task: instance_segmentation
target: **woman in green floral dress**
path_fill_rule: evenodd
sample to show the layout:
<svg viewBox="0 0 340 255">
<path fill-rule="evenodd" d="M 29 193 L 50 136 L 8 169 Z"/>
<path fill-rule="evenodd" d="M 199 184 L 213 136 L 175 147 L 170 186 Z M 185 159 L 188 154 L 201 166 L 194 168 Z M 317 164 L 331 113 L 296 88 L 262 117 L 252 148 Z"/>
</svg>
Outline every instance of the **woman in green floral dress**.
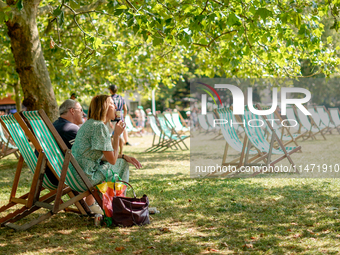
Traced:
<svg viewBox="0 0 340 255">
<path fill-rule="evenodd" d="M 72 148 L 72 153 L 79 164 L 82 168 L 92 184 L 97 185 L 107 178 L 111 179 L 114 173 L 118 174 L 123 180 L 128 182 L 129 178 L 129 163 L 133 164 L 138 170 L 142 167 L 139 161 L 136 159 L 123 154 L 119 155 L 118 152 L 118 147 L 119 137 L 125 127 L 125 122 L 119 121 L 116 125 L 112 144 L 111 139 L 111 135 L 106 124 L 115 118 L 116 114 L 116 108 L 110 96 L 106 95 L 100 95 L 94 97 L 91 102 L 88 113 L 88 119 L 81 127 L 78 132 Z"/>
</svg>

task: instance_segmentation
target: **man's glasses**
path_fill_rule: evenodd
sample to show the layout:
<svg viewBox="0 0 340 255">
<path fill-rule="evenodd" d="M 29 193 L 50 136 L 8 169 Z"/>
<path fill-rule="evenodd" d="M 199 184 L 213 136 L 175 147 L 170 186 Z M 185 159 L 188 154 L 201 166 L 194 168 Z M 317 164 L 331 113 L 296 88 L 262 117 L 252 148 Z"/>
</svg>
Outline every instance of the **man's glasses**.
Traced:
<svg viewBox="0 0 340 255">
<path fill-rule="evenodd" d="M 68 109 L 72 109 L 72 108 L 76 110 L 81 110 L 79 111 L 83 112 L 83 109 L 81 108 L 75 108 L 72 107 Z"/>
</svg>

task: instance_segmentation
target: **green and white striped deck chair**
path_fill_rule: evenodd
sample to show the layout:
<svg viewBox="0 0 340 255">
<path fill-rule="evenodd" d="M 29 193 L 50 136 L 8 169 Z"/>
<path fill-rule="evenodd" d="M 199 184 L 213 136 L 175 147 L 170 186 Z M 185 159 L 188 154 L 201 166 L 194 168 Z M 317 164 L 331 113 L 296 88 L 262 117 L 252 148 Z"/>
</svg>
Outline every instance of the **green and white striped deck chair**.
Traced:
<svg viewBox="0 0 340 255">
<path fill-rule="evenodd" d="M 223 123 L 219 125 L 223 136 L 226 141 L 222 162 L 222 166 L 237 166 L 237 168 L 243 165 L 253 161 L 259 158 L 259 152 L 255 150 L 249 150 L 249 154 L 256 156 L 248 160 L 248 162 L 243 162 L 244 158 L 244 154 L 246 149 L 245 146 L 247 138 L 243 142 L 240 140 L 236 130 L 234 127 L 234 118 L 232 110 L 227 107 L 223 108 L 216 109 L 216 114 L 219 119 L 223 119 Z M 226 162 L 229 146 L 238 152 L 241 153 L 240 156 L 230 162 Z M 227 172 L 220 175 L 222 177 L 231 173 Z M 206 176 L 208 177 L 217 174 L 214 172 Z"/>
<path fill-rule="evenodd" d="M 283 120 L 276 110 L 272 114 L 266 115 L 267 119 L 267 122 L 272 126 L 280 140 L 282 141 L 284 146 L 285 146 L 293 142 L 294 142 L 297 147 L 298 145 L 296 141 L 296 139 L 300 136 L 297 134 L 291 134 L 290 130 L 282 125 L 281 124 Z M 271 134 L 271 131 L 268 125 L 266 125 L 266 131 L 270 133 L 268 134 Z M 279 122 L 279 123 L 277 122 L 278 120 Z"/>
<path fill-rule="evenodd" d="M 167 137 L 171 142 L 170 141 L 171 146 L 179 147 L 181 150 L 187 150 L 189 149 L 185 143 L 184 140 L 188 138 L 190 136 L 185 135 L 181 135 L 176 132 L 174 128 L 168 128 L 172 125 L 168 124 L 165 118 L 162 114 L 157 114 L 157 118 L 160 125 L 161 130 L 165 137 Z M 185 149 L 182 148 L 181 143 L 185 148 Z"/>
<path fill-rule="evenodd" d="M 172 112 L 172 119 L 174 124 L 176 128 L 176 131 L 181 130 L 182 132 L 186 132 L 190 131 L 190 127 L 187 126 L 183 119 L 183 118 L 179 112 Z"/>
<path fill-rule="evenodd" d="M 246 160 L 249 155 L 249 151 L 252 145 L 265 155 L 260 158 L 260 159 L 265 161 L 266 166 L 274 166 L 278 162 L 285 158 L 287 158 L 292 165 L 294 165 L 294 163 L 290 156 L 292 154 L 297 151 L 301 149 L 301 146 L 289 147 L 284 146 L 282 142 L 277 135 L 273 128 L 270 124 L 267 124 L 270 129 L 272 131 L 271 134 L 270 142 L 267 141 L 265 137 L 264 130 L 260 126 L 268 123 L 265 116 L 262 117 L 254 114 L 246 107 L 245 111 L 244 118 L 246 124 L 245 129 L 245 133 L 248 138 L 247 150 L 246 155 Z M 271 161 L 272 154 L 281 156 Z M 274 140 L 279 144 L 279 148 L 274 148 Z M 257 109 L 261 110 L 261 106 L 257 105 Z M 264 164 L 258 164 L 258 166 L 262 166 Z M 253 164 L 247 164 L 250 165 L 255 165 Z M 251 125 L 248 124 L 251 123 Z"/>
<path fill-rule="evenodd" d="M 188 130 L 184 131 L 183 129 L 183 126 L 179 125 L 177 125 L 175 124 L 172 116 L 170 112 L 163 112 L 163 116 L 165 117 L 168 124 L 171 129 L 173 128 L 178 134 L 182 134 L 186 132 Z"/>
<path fill-rule="evenodd" d="M 125 117 L 126 129 L 129 133 L 141 133 L 139 132 L 143 129 L 139 128 L 136 128 L 133 123 L 130 115 L 128 113 Z"/>
<path fill-rule="evenodd" d="M 171 144 L 171 140 L 163 134 L 163 133 L 159 128 L 157 124 L 157 121 L 155 116 L 150 114 L 148 117 L 150 122 L 150 126 L 154 134 L 152 144 L 153 145 L 144 152 L 161 152 L 167 150 L 167 149 L 172 147 Z M 158 141 L 156 141 L 156 137 L 158 137 Z"/>
<path fill-rule="evenodd" d="M 19 158 L 18 152 L 17 154 L 18 149 L 16 146 L 11 143 L 11 137 L 6 137 L 3 129 L 2 128 L 1 123 L 0 125 L 0 159 L 9 155 L 13 153 L 17 157 L 15 158 Z"/>
<path fill-rule="evenodd" d="M 96 188 L 91 183 L 73 156 L 70 150 L 66 145 L 43 110 L 31 111 L 22 112 L 21 114 L 33 132 L 40 145 L 45 153 L 46 157 L 52 168 L 59 178 L 59 183 L 56 197 L 54 205 L 50 208 L 52 213 L 54 214 L 63 209 L 77 202 L 82 202 L 84 197 L 92 194 L 100 206 L 102 206 L 102 200 Z M 60 199 L 62 195 L 62 190 L 65 184 L 74 191 L 79 192 L 79 194 L 64 203 Z M 89 209 L 86 213 L 90 213 Z"/>
<path fill-rule="evenodd" d="M 0 219 L 1 225 L 10 227 L 19 230 L 24 230 L 40 222 L 41 218 L 32 221 L 21 226 L 12 223 L 16 222 L 35 211 L 41 208 L 51 208 L 50 202 L 54 201 L 56 196 L 57 186 L 49 180 L 45 173 L 47 162 L 47 160 L 42 148 L 21 117 L 18 112 L 13 115 L 0 116 L 0 121 L 11 136 L 19 149 L 20 156 L 15 175 L 9 202 L 8 204 L 0 208 L 0 213 L 18 204 L 22 204 L 24 206 Z M 33 174 L 33 178 L 29 192 L 18 198 L 15 197 L 18 186 L 23 165 L 25 161 L 28 167 Z M 69 187 L 65 187 L 62 193 L 68 193 L 70 197 L 74 196 Z M 51 191 L 40 198 L 40 193 L 43 189 L 47 189 Z M 39 154 L 38 158 L 29 142 L 30 140 Z M 78 205 L 80 212 L 85 213 L 85 211 Z M 47 215 L 41 216 L 44 220 Z"/>
<path fill-rule="evenodd" d="M 330 134 L 333 129 L 337 129 L 338 133 L 340 133 L 340 131 L 339 126 L 336 126 L 331 117 L 329 112 L 326 108 L 325 106 L 315 106 L 316 110 L 320 117 L 324 125 L 328 127 Z"/>
<path fill-rule="evenodd" d="M 212 129 L 208 123 L 207 122 L 206 115 L 200 114 L 198 114 L 198 122 L 202 131 L 202 128 L 205 132 L 206 130 L 206 133 L 211 131 Z"/>
<path fill-rule="evenodd" d="M 287 118 L 286 122 L 287 121 L 290 127 L 289 129 L 293 134 L 296 133 L 302 135 L 299 137 L 303 137 L 308 134 L 308 130 L 303 127 L 300 122 L 298 118 L 296 117 L 295 112 L 293 108 L 287 108 L 286 110 L 287 112 L 286 116 Z M 297 137 L 296 139 L 298 139 Z"/>
<path fill-rule="evenodd" d="M 307 138 L 317 139 L 316 138 L 316 136 L 319 132 L 323 137 L 325 141 L 326 139 L 320 128 L 316 125 L 316 124 L 312 117 L 310 122 L 308 116 L 301 112 L 301 110 L 295 107 L 294 106 L 294 110 L 296 111 L 296 114 L 298 117 L 302 126 L 307 130 L 308 130 L 308 134 Z M 312 112 L 311 113 L 312 115 Z"/>
<path fill-rule="evenodd" d="M 338 128 L 340 127 L 340 122 L 339 109 L 337 108 L 329 108 L 329 110 L 330 116 L 335 126 Z"/>
<path fill-rule="evenodd" d="M 308 111 L 312 114 L 312 118 L 316 126 L 320 129 L 322 133 L 326 133 L 329 132 L 331 133 L 329 129 L 322 121 L 320 116 L 316 110 L 315 111 L 314 107 L 308 107 Z"/>
</svg>

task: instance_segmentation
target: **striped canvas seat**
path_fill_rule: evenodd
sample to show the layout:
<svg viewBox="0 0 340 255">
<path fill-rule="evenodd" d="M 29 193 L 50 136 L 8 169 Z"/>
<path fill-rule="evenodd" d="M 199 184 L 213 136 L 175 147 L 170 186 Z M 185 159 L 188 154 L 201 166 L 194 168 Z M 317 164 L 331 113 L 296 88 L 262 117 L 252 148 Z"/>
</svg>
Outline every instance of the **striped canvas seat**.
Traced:
<svg viewBox="0 0 340 255">
<path fill-rule="evenodd" d="M 329 108 L 330 115 L 332 120 L 334 124 L 338 127 L 340 126 L 340 122 L 339 109 L 337 108 Z"/>
<path fill-rule="evenodd" d="M 280 155 L 284 154 L 282 148 L 274 149 L 276 148 L 271 148 L 271 147 L 270 143 L 266 140 L 264 132 L 262 128 L 260 127 L 256 127 L 263 123 L 264 123 L 264 126 L 268 125 L 266 121 L 261 117 L 257 115 L 254 114 L 248 110 L 245 110 L 244 118 L 246 123 L 250 120 L 257 120 L 255 121 L 249 122 L 253 124 L 249 125 L 246 125 L 245 130 L 246 133 L 249 139 L 253 145 L 261 151 L 267 153 L 271 150 L 272 155 L 273 154 Z M 295 147 L 285 147 L 286 151 L 289 152 L 297 148 Z"/>
<path fill-rule="evenodd" d="M 322 131 L 324 129 L 320 129 L 315 120 L 313 121 L 314 123 L 313 125 L 308 118 L 308 116 L 303 113 L 302 112 L 301 110 L 296 108 L 297 115 L 300 121 L 300 122 L 305 129 L 309 131 L 309 135 L 313 138 L 316 139 L 315 135 L 319 133 L 322 135 L 325 140 L 327 140 L 326 139 Z M 314 110 L 310 113 L 313 114 Z M 314 117 L 316 116 L 314 113 Z M 313 118 L 313 115 L 312 116 Z"/>
<path fill-rule="evenodd" d="M 183 149 L 180 144 L 184 145 L 184 146 L 187 150 L 189 149 L 185 143 L 184 142 L 185 139 L 189 137 L 190 136 L 184 135 L 180 135 L 176 132 L 174 128 L 172 128 L 170 124 L 166 121 L 165 117 L 161 114 L 158 114 L 157 117 L 158 120 L 163 134 L 166 137 L 171 141 L 173 142 L 170 144 L 176 147 L 178 146 L 182 151 Z"/>
<path fill-rule="evenodd" d="M 131 119 L 131 117 L 129 114 L 125 116 L 126 130 L 130 133 L 136 133 L 141 131 L 143 129 L 141 128 L 136 128 L 133 123 Z"/>
<path fill-rule="evenodd" d="M 4 157 L 13 153 L 14 153 L 17 158 L 19 158 L 19 155 L 17 154 L 18 148 L 10 142 L 11 137 L 6 137 L 2 127 L 0 123 L 0 159 Z"/>
<path fill-rule="evenodd" d="M 217 109 L 217 113 L 219 114 L 219 118 L 227 121 L 227 124 L 225 121 L 221 126 L 221 130 L 224 137 L 227 143 L 235 150 L 239 152 L 241 152 L 243 148 L 243 142 L 240 140 L 234 127 L 234 125 L 235 124 L 231 125 L 231 121 L 234 123 L 233 113 L 232 110 L 226 107 L 224 108 Z M 250 150 L 249 153 L 252 154 L 257 154 L 257 150 Z"/>
<path fill-rule="evenodd" d="M 54 170 L 59 177 L 61 175 L 64 159 L 65 158 L 64 154 L 59 147 L 54 137 L 49 129 L 39 115 L 38 111 L 27 111 L 22 113 L 23 115 L 29 122 L 37 139 L 42 147 L 45 153 L 48 160 L 51 164 Z M 72 165 L 70 165 L 66 175 L 65 183 L 73 190 L 81 192 L 88 190 L 86 186 L 74 169 Z"/>
<path fill-rule="evenodd" d="M 5 122 L 6 127 L 18 148 L 24 160 L 32 173 L 34 174 L 36 169 L 37 163 L 37 157 L 34 152 L 26 136 L 24 131 L 21 127 L 18 122 L 14 117 L 13 115 L 6 115 L 0 117 L 3 122 L 4 124 Z M 58 187 L 57 186 L 52 184 L 45 174 L 43 181 L 43 187 L 50 190 L 54 190 Z"/>
<path fill-rule="evenodd" d="M 287 118 L 289 125 L 292 126 L 290 129 L 295 129 L 296 131 L 297 132 L 304 133 L 309 131 L 303 126 L 301 124 L 296 117 L 295 113 L 293 108 L 287 108 L 286 110 Z M 293 121 L 289 121 L 291 120 L 295 120 L 295 122 Z"/>
<path fill-rule="evenodd" d="M 319 115 L 322 122 L 327 128 L 327 130 L 330 134 L 333 129 L 337 129 L 337 130 L 340 134 L 340 128 L 336 125 L 335 124 L 332 119 L 329 112 L 326 108 L 325 106 L 316 106 L 316 110 Z"/>
<path fill-rule="evenodd" d="M 181 121 L 181 117 L 179 113 L 177 112 L 173 112 L 172 115 L 172 119 L 174 124 L 176 128 L 176 132 L 178 130 L 180 130 L 184 132 L 190 131 L 190 127 L 187 127 L 183 125 Z"/>
</svg>

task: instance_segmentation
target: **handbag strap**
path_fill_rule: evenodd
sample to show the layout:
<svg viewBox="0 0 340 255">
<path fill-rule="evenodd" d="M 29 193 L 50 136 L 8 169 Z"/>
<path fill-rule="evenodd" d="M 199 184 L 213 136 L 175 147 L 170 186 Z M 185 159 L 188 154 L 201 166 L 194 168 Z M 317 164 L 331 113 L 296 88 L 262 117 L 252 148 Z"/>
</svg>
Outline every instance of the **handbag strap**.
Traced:
<svg viewBox="0 0 340 255">
<path fill-rule="evenodd" d="M 111 183 L 113 179 L 115 183 L 116 178 L 114 177 L 117 177 L 119 181 L 123 181 L 122 180 L 118 174 L 113 172 L 113 171 L 114 170 L 110 169 L 112 173 L 112 176 Z M 106 174 L 106 182 L 109 182 L 108 177 L 108 172 L 110 171 L 107 171 Z"/>
<path fill-rule="evenodd" d="M 121 180 L 118 182 L 121 182 L 128 185 L 130 187 L 131 187 L 131 188 L 133 192 L 134 198 L 136 198 L 136 195 L 134 190 L 132 186 L 131 186 L 132 185 L 127 182 Z M 114 186 L 113 184 L 114 190 L 114 197 L 116 197 L 115 180 L 114 182 Z"/>
</svg>

